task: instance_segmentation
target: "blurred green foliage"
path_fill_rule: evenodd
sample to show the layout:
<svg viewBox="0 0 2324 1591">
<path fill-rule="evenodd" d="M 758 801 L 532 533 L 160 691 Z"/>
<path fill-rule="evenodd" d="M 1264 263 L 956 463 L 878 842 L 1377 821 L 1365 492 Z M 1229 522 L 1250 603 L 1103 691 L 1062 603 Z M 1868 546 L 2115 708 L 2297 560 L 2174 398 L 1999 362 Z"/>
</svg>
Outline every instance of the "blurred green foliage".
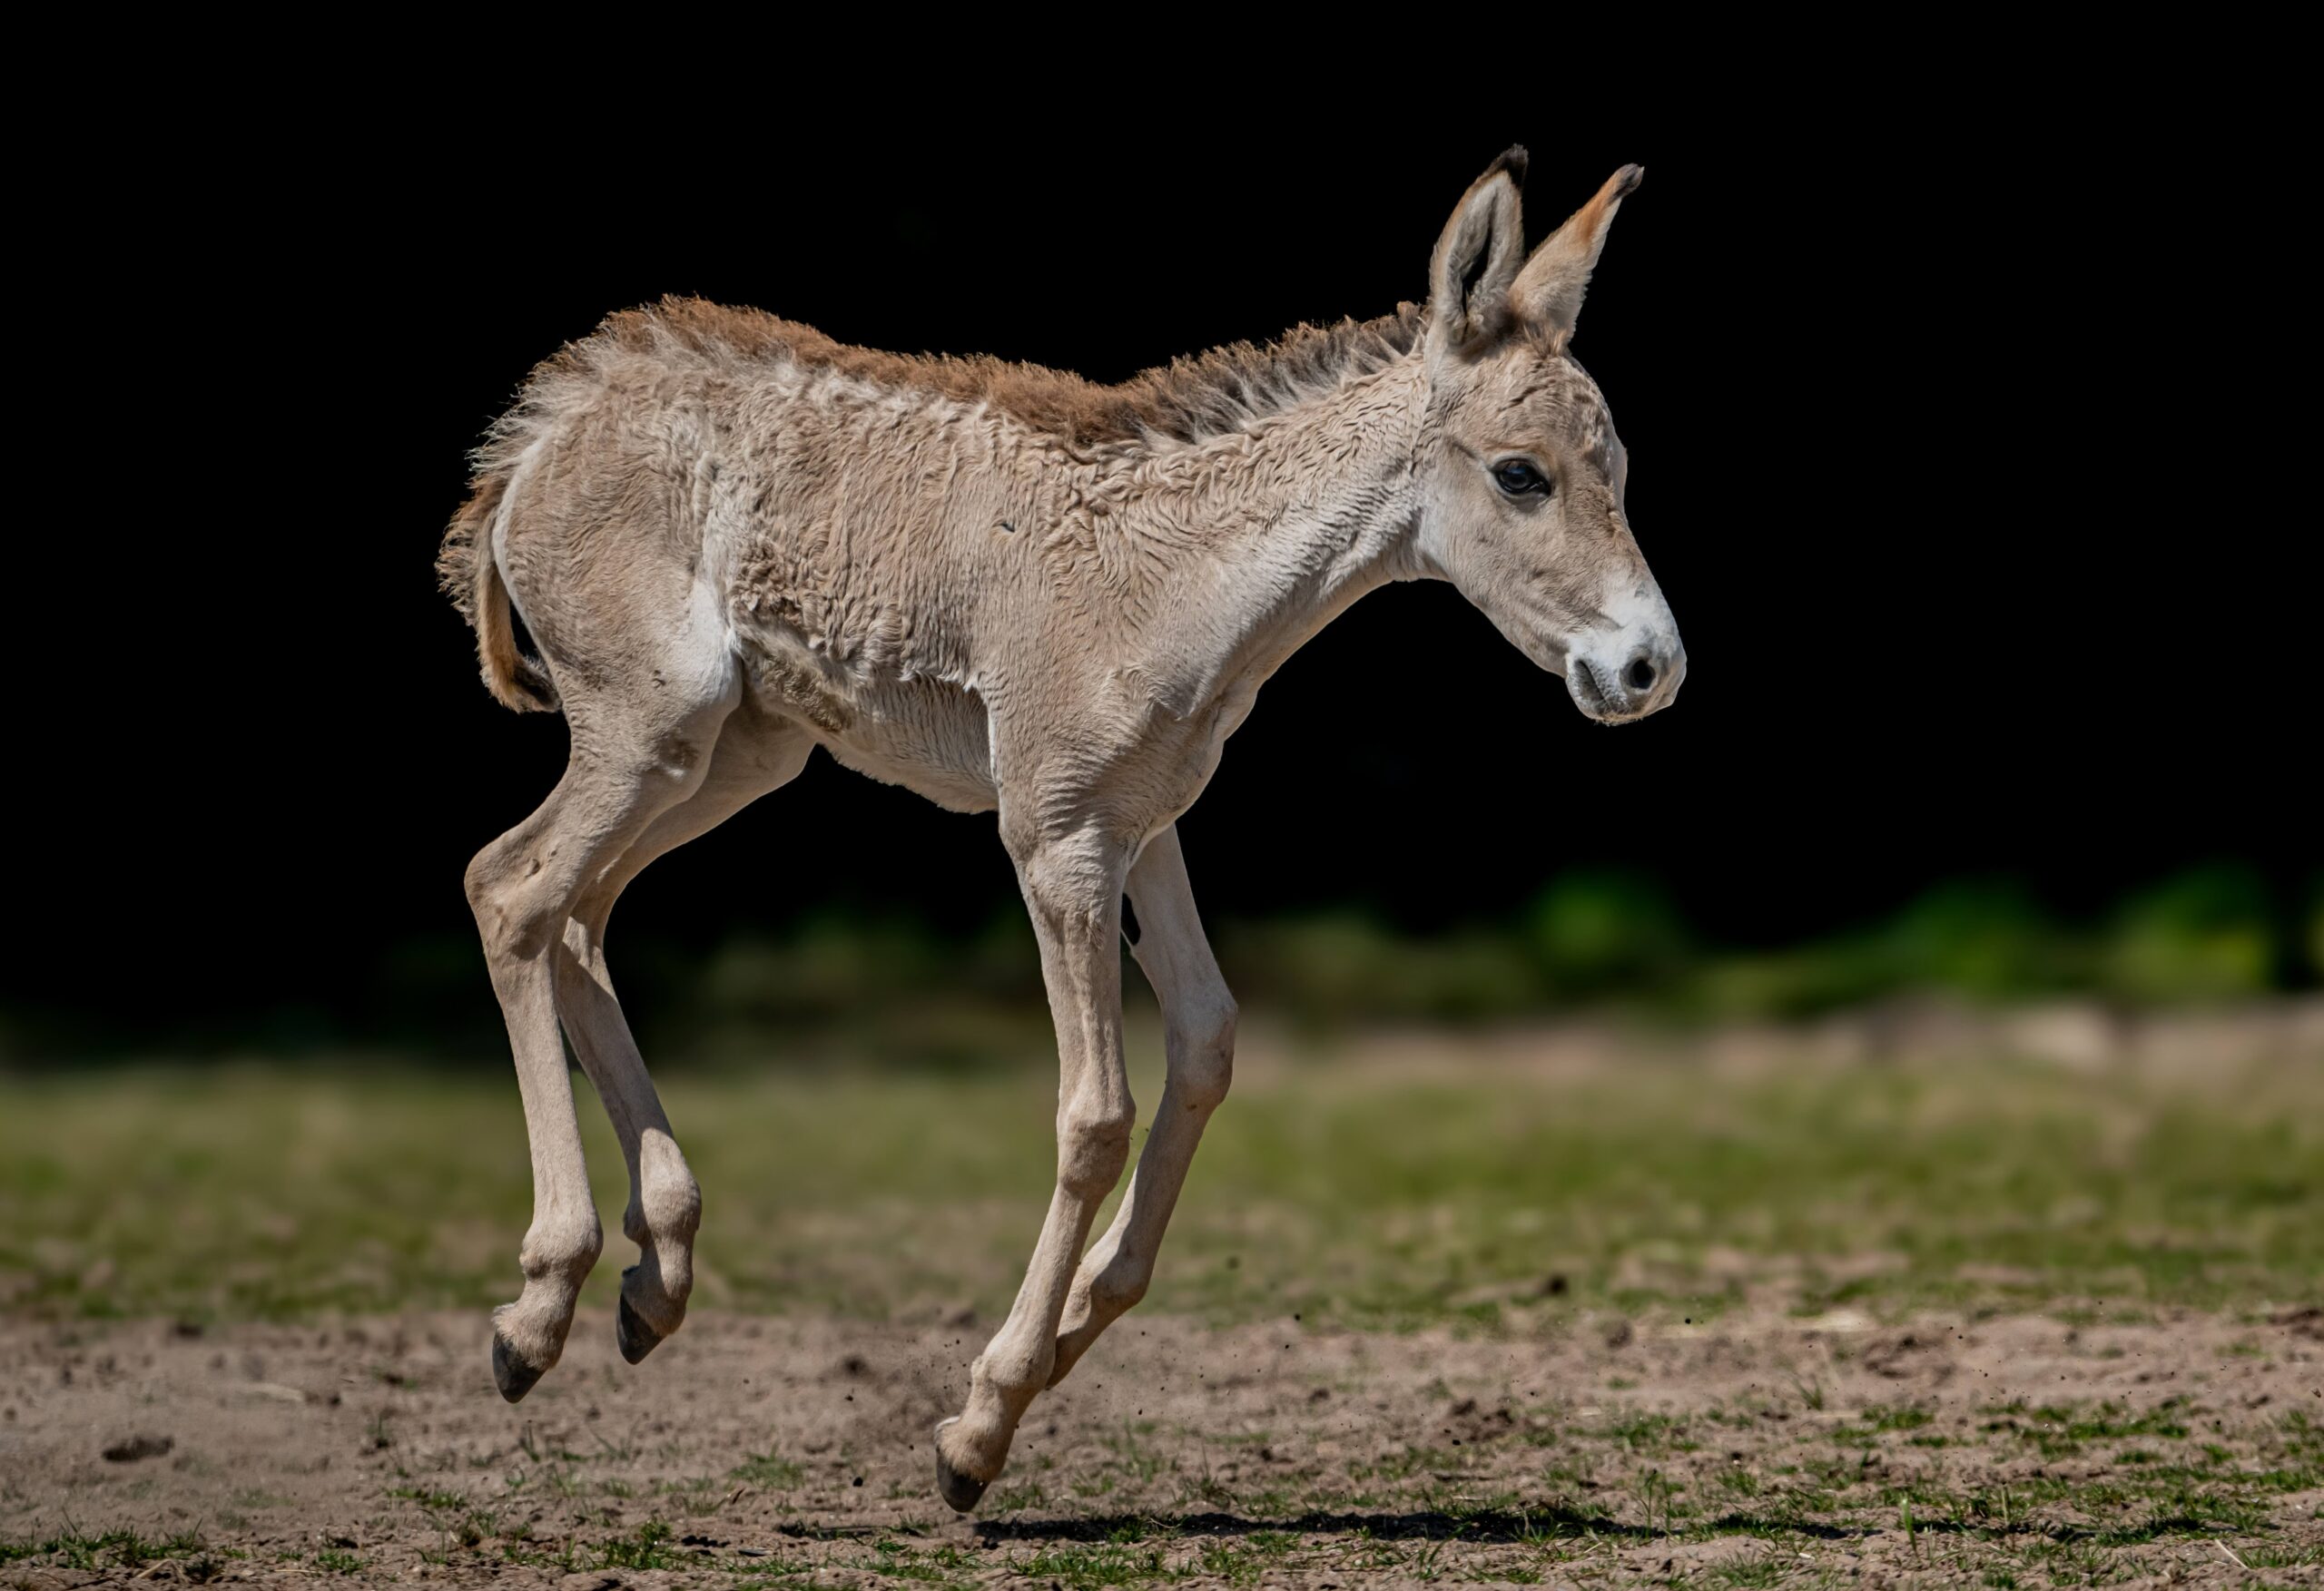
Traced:
<svg viewBox="0 0 2324 1591">
<path fill-rule="evenodd" d="M 2132 1007 L 2226 1002 L 2315 984 L 2324 977 L 2324 876 L 2295 896 L 2243 865 L 2220 864 L 2170 876 L 2093 913 L 2065 918 L 2011 879 L 1948 880 L 1880 919 L 1788 947 L 1744 948 L 1706 941 L 1652 878 L 1627 871 L 1575 869 L 1556 875 L 1521 913 L 1419 936 L 1355 908 L 1213 924 L 1221 964 L 1246 1007 L 1307 1026 L 1383 1022 L 1473 1024 L 1601 1008 L 1683 1023 L 1798 1018 L 1871 1002 L 1930 996 L 1982 1004 L 2077 997 Z M 615 961 L 626 1007 L 650 1053 L 673 1058 L 763 1052 L 774 1036 L 792 1055 L 851 1046 L 932 1063 L 964 1061 L 1007 1047 L 1048 1016 L 1034 940 L 1021 912 L 1010 908 L 968 936 L 944 936 L 911 918 L 824 911 L 782 933 L 743 935 L 703 950 L 645 936 L 621 938 Z M 285 1006 L 222 1033 L 170 1031 L 169 1048 L 285 1052 L 358 1040 L 460 1057 L 497 1052 L 504 1042 L 474 938 L 461 931 L 401 947 L 376 967 L 369 1009 L 357 1021 Z M 85 1056 L 107 1047 L 109 1013 L 92 1013 L 78 1026 L 0 1027 L 0 1060 Z M 152 1036 L 127 1034 L 110 1042 L 125 1052 L 152 1045 Z M 1142 1001 L 1144 982 L 1131 970 L 1125 987 Z"/>
<path fill-rule="evenodd" d="M 1593 871 L 1562 873 L 1545 889 L 1527 916 L 1525 941 L 1541 973 L 1553 991 L 1569 997 L 1589 997 L 1620 990 L 1655 987 L 1684 972 L 1691 954 L 1687 927 L 1667 895 L 1647 880 L 1620 871 Z"/>
<path fill-rule="evenodd" d="M 1948 881 L 1910 902 L 1887 920 L 1777 950 L 1728 950 L 1698 943 L 1669 898 L 1644 877 L 1580 871 L 1555 879 L 1519 924 L 1413 942 L 1350 914 L 1226 927 L 1220 954 L 1238 991 L 1301 1018 L 1456 1020 L 1610 1005 L 1701 1020 L 1797 1017 L 1882 999 L 1929 994 L 1988 1004 L 2076 995 L 2133 1007 L 2222 1001 L 2270 994 L 2294 980 L 2304 954 L 2309 978 L 2324 971 L 2324 895 L 2312 903 L 2304 926 L 2279 927 L 2265 883 L 2249 869 L 2226 864 L 2186 872 L 2130 895 L 2093 922 L 2066 923 L 2049 911 L 2010 879 Z"/>
<path fill-rule="evenodd" d="M 2105 985 L 2134 997 L 2160 1000 L 2230 997 L 2267 987 L 2276 958 L 2266 890 L 2255 875 L 2242 869 L 2218 868 L 2182 875 L 2127 901 L 2103 948 Z"/>
<path fill-rule="evenodd" d="M 1737 950 L 1701 943 L 1664 889 L 1638 873 L 1582 869 L 1558 875 L 1516 918 L 1416 938 L 1352 909 L 1217 925 L 1219 958 L 1244 1004 L 1295 1022 L 1482 1022 L 1550 1012 L 1607 1007 L 1702 1022 L 1799 1017 L 1884 999 L 1935 995 L 1983 1005 L 2073 996 L 2139 1007 L 2261 997 L 2286 985 L 2324 940 L 2324 895 L 2314 899 L 2304 922 L 2279 923 L 2265 882 L 2250 869 L 2225 864 L 2181 873 L 2130 894 L 2088 921 L 2063 921 L 2012 879 L 1947 881 L 1882 920 L 1778 950 Z M 821 917 L 790 938 L 738 939 L 695 967 L 663 1007 L 674 1045 L 714 1051 L 748 1046 L 769 1028 L 877 1025 L 908 1054 L 973 1053 L 1004 1009 L 1039 1009 L 1043 997 L 1030 929 L 1012 912 L 963 941 L 939 940 L 904 921 Z"/>
</svg>

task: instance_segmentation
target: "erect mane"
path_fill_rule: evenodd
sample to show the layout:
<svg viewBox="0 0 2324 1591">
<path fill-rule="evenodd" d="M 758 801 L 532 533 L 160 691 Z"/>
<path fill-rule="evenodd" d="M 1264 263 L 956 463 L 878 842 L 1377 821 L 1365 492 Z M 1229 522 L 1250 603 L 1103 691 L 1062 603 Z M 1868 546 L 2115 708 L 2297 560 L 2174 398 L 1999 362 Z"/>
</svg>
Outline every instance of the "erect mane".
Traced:
<svg viewBox="0 0 2324 1591">
<path fill-rule="evenodd" d="M 1298 325 L 1269 344 L 1231 343 L 1141 373 L 1118 388 L 1101 389 L 1120 396 L 1141 432 L 1189 443 L 1243 427 L 1256 419 L 1326 393 L 1350 378 L 1377 370 L 1414 348 L 1424 326 L 1422 307 L 1405 302 L 1391 314 L 1362 321 L 1347 319 L 1328 326 Z"/>
<path fill-rule="evenodd" d="M 1414 347 L 1423 325 L 1423 309 L 1410 303 L 1374 319 L 1295 327 L 1268 345 L 1237 342 L 1176 359 L 1117 385 L 1098 384 L 1070 372 L 981 356 L 902 355 L 842 344 L 809 327 L 759 311 L 672 296 L 657 304 L 612 314 L 588 337 L 568 345 L 536 371 L 527 396 L 545 384 L 595 372 L 620 354 L 655 354 L 737 369 L 770 360 L 837 371 L 878 384 L 924 390 L 962 401 L 990 403 L 1034 428 L 1078 446 L 1162 438 L 1187 444 L 1228 432 L 1326 392 L 1353 377 L 1375 371 Z"/>
</svg>

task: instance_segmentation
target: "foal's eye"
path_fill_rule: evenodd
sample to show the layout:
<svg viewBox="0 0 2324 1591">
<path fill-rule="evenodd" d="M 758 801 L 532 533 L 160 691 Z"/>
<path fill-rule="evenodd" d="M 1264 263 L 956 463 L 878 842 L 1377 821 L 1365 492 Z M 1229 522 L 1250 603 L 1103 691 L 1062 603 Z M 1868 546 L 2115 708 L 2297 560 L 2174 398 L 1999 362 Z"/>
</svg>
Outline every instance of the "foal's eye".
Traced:
<svg viewBox="0 0 2324 1591">
<path fill-rule="evenodd" d="M 1550 484 L 1546 477 L 1531 465 L 1521 460 L 1511 460 L 1494 466 L 1492 473 L 1497 484 L 1505 494 L 1513 497 L 1549 494 Z"/>
</svg>

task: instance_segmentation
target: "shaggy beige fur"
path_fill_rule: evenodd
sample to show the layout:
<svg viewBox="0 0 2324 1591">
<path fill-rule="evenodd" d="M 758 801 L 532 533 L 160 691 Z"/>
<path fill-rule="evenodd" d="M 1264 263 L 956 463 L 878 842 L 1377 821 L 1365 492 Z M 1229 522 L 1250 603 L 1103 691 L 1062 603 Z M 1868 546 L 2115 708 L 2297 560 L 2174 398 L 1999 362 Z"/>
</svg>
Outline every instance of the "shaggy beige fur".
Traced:
<svg viewBox="0 0 2324 1591">
<path fill-rule="evenodd" d="M 995 359 L 914 358 L 850 348 L 774 317 L 682 300 L 618 315 L 540 367 L 480 450 L 478 476 L 438 555 L 446 588 L 476 625 L 486 683 L 510 707 L 563 710 L 571 732 L 569 768 L 539 810 L 475 858 L 467 881 L 514 1046 L 534 1156 L 537 1213 L 522 1247 L 523 1295 L 496 1315 L 495 1375 L 513 1399 L 556 1361 L 601 1235 L 587 1188 L 559 1026 L 608 1106 L 631 1173 L 625 1231 L 642 1251 L 621 1288 L 620 1345 L 633 1362 L 680 1324 L 689 1291 L 699 1194 L 624 1021 L 604 963 L 605 925 L 624 886 L 645 866 L 795 775 L 813 749 L 957 810 L 995 812 L 1037 932 L 1061 1051 L 1056 1192 L 1015 1308 L 974 1366 L 967 1408 L 939 1434 L 939 1487 L 965 1508 L 1000 1470 L 1025 1408 L 1142 1293 L 1197 1139 L 1229 1080 L 1236 1008 L 1202 933 L 1174 829 L 1276 666 L 1365 592 L 1398 579 L 1448 578 L 1597 720 L 1628 722 L 1669 703 L 1685 673 L 1677 631 L 1624 518 L 1625 457 L 1598 388 L 1565 350 L 1609 222 L 1639 175 L 1628 167 L 1527 258 L 1520 221 L 1521 150 L 1472 184 L 1435 247 L 1427 307 L 1202 355 L 1115 388 Z M 1169 1066 L 1157 1115 L 1118 1219 L 1084 1257 L 1093 1215 L 1128 1164 L 1134 1115 L 1123 1066 L 1116 938 L 1126 893 L 1143 929 L 1133 949 L 1165 1012 Z M 538 643 L 537 661 L 518 650 L 514 614 Z"/>
</svg>

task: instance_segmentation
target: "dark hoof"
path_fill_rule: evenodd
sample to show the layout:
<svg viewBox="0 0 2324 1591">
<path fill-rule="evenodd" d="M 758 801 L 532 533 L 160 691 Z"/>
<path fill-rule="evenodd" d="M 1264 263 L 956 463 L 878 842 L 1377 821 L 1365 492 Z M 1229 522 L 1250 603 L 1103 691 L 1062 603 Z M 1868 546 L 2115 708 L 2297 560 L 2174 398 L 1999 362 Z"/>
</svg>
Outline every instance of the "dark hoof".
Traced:
<svg viewBox="0 0 2324 1591">
<path fill-rule="evenodd" d="M 518 1356 L 496 1331 L 493 1344 L 492 1360 L 494 1378 L 501 1396 L 511 1404 L 522 1399 L 545 1374 L 543 1368 L 534 1366 Z"/>
<path fill-rule="evenodd" d="M 618 1348 L 624 1360 L 631 1365 L 639 1364 L 664 1339 L 636 1313 L 625 1295 L 618 1301 L 616 1330 Z"/>
<path fill-rule="evenodd" d="M 938 1490 L 943 1501 L 956 1512 L 966 1513 L 974 1508 L 987 1489 L 989 1482 L 973 1478 L 952 1468 L 944 1458 L 940 1446 L 936 1459 Z"/>
</svg>

